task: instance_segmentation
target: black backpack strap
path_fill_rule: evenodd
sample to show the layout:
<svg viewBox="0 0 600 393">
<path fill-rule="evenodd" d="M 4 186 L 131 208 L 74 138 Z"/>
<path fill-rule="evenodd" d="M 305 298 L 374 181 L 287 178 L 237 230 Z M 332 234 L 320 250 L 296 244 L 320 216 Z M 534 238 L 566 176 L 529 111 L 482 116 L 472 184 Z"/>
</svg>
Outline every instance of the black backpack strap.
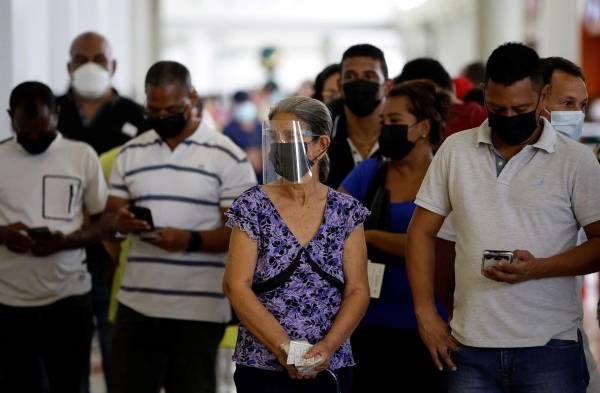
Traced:
<svg viewBox="0 0 600 393">
<path fill-rule="evenodd" d="M 386 189 L 385 184 L 388 166 L 386 161 L 380 160 L 371 184 L 370 185 L 363 203 L 371 212 L 371 213 L 366 219 L 363 224 L 365 230 L 374 229 L 385 230 L 389 230 L 389 208 L 390 202 L 389 191 Z"/>
<path fill-rule="evenodd" d="M 369 207 L 372 205 L 375 195 L 380 187 L 385 187 L 385 183 L 387 172 L 388 167 L 387 162 L 380 158 L 377 167 L 375 174 L 371 183 L 368 189 L 363 202 L 364 206 Z"/>
</svg>

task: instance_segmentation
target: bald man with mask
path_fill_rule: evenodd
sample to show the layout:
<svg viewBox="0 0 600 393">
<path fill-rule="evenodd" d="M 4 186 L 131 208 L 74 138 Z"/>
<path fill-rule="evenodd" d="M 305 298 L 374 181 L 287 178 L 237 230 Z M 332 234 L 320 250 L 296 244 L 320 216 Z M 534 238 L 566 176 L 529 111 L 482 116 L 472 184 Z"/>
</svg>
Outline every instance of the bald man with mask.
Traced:
<svg viewBox="0 0 600 393">
<path fill-rule="evenodd" d="M 117 69 L 117 62 L 113 56 L 111 47 L 106 38 L 96 32 L 85 32 L 75 38 L 70 47 L 70 57 L 67 67 L 70 78 L 70 89 L 58 99 L 61 110 L 58 127 L 66 137 L 88 143 L 100 154 L 123 144 L 133 137 L 147 129 L 145 124 L 143 108 L 132 100 L 121 96 L 111 85 L 111 81 Z"/>
<path fill-rule="evenodd" d="M 66 94 L 58 98 L 58 104 L 61 109 L 57 127 L 66 138 L 84 142 L 90 145 L 99 155 L 124 144 L 133 137 L 146 130 L 143 108 L 132 100 L 121 96 L 110 84 L 117 69 L 117 61 L 114 59 L 111 46 L 105 37 L 95 32 L 85 32 L 75 37 L 70 47 L 70 57 L 66 67 L 70 78 L 70 86 Z M 87 248 L 87 266 L 92 276 L 93 289 L 92 294 L 94 320 L 98 333 L 103 362 L 104 375 L 110 386 L 110 370 L 107 363 L 109 348 L 109 329 L 108 314 L 111 290 L 110 257 L 100 243 Z M 82 391 L 90 391 L 87 380 Z"/>
</svg>

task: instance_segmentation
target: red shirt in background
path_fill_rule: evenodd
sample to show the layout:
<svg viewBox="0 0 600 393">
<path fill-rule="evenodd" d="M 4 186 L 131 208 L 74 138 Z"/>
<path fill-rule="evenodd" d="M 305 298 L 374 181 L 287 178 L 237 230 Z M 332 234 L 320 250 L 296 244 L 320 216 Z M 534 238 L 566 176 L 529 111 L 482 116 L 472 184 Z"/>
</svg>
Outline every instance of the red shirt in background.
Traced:
<svg viewBox="0 0 600 393">
<path fill-rule="evenodd" d="M 449 115 L 444 130 L 444 139 L 456 132 L 473 128 L 480 126 L 483 121 L 487 118 L 487 113 L 484 107 L 474 102 L 467 102 L 469 103 L 454 104 L 451 106 Z"/>
</svg>

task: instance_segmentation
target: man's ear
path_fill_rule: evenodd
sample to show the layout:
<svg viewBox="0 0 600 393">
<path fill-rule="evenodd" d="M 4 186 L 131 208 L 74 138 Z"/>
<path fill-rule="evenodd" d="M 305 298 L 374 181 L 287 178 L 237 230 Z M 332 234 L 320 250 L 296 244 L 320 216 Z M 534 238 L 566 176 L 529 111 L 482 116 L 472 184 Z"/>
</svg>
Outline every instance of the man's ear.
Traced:
<svg viewBox="0 0 600 393">
<path fill-rule="evenodd" d="M 386 81 L 384 83 L 384 94 L 386 98 L 392 89 L 394 85 L 394 83 L 392 79 L 386 79 Z"/>
<path fill-rule="evenodd" d="M 111 77 L 114 76 L 115 73 L 117 68 L 117 62 L 116 60 L 112 60 L 112 68 Z"/>
<path fill-rule="evenodd" d="M 8 115 L 9 115 L 9 116 L 12 121 L 14 117 L 14 113 L 10 108 L 6 110 Z"/>
<path fill-rule="evenodd" d="M 193 87 L 191 87 L 190 90 L 189 94 L 188 92 L 188 97 L 192 106 L 195 107 L 196 107 L 199 99 L 199 96 L 196 89 Z"/>
<path fill-rule="evenodd" d="M 542 103 L 542 107 L 545 107 L 545 104 L 550 94 L 551 86 L 549 83 L 542 88 L 540 95 L 540 102 Z"/>
</svg>

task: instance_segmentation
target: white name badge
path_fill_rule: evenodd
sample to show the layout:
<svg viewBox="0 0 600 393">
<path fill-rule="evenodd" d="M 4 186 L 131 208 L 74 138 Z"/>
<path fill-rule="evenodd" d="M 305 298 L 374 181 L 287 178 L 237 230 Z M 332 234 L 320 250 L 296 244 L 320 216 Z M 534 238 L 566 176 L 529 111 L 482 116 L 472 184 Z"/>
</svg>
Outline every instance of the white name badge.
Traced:
<svg viewBox="0 0 600 393">
<path fill-rule="evenodd" d="M 385 264 L 374 263 L 369 260 L 368 263 L 368 279 L 370 290 L 370 297 L 376 299 L 380 298 L 380 295 L 384 276 Z"/>
<path fill-rule="evenodd" d="M 121 132 L 124 134 L 132 138 L 136 136 L 138 131 L 137 127 L 132 124 L 128 122 L 126 122 L 125 124 L 124 122 Z"/>
</svg>

